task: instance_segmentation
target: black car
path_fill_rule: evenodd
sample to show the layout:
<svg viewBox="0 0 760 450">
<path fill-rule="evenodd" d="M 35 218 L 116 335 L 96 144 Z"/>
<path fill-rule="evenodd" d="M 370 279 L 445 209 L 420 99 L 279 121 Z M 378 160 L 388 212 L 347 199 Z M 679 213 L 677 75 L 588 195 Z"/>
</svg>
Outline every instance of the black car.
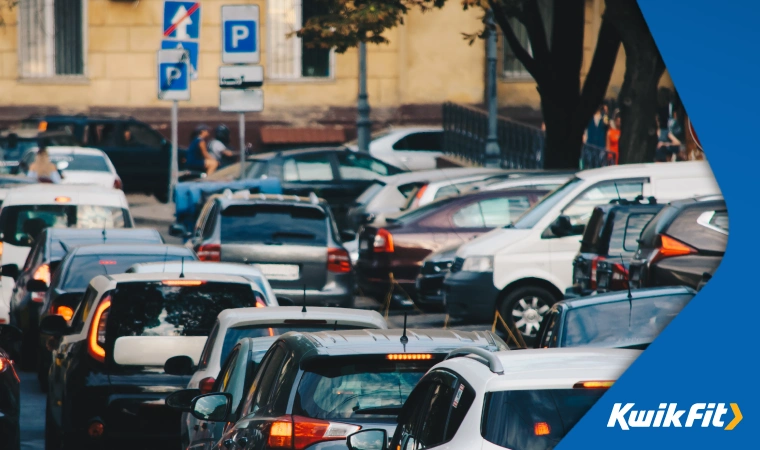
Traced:
<svg viewBox="0 0 760 450">
<path fill-rule="evenodd" d="M 171 151 L 171 143 L 149 125 L 132 117 L 122 116 L 51 115 L 30 117 L 22 122 L 24 126 L 50 131 L 65 131 L 71 133 L 83 146 L 101 149 L 108 155 L 124 185 L 125 191 L 136 191 L 152 194 L 164 202 L 168 201 L 168 191 Z"/>
<path fill-rule="evenodd" d="M 278 178 L 281 182 L 284 194 L 306 196 L 313 192 L 319 197 L 325 199 L 331 207 L 341 229 L 349 228 L 346 216 L 355 199 L 375 180 L 381 177 L 401 173 L 406 171 L 381 161 L 367 154 L 357 152 L 344 148 L 316 148 L 312 149 L 294 150 L 259 154 L 247 160 L 246 175 L 247 179 Z M 238 178 L 240 165 L 235 165 L 224 169 L 224 175 L 214 174 L 203 180 L 209 181 L 232 181 Z"/>
<path fill-rule="evenodd" d="M 49 146 L 79 146 L 80 143 L 75 136 L 65 130 L 51 131 L 41 131 L 35 128 L 13 128 L 0 132 L 0 159 L 5 167 L 11 172 L 15 172 L 19 161 L 26 152 L 34 148 L 38 147 L 39 143 L 43 142 Z"/>
<path fill-rule="evenodd" d="M 648 203 L 642 203 L 640 198 L 632 202 L 622 200 L 595 208 L 585 229 L 581 243 L 580 251 L 573 261 L 573 286 L 566 290 L 565 299 L 588 295 L 595 291 L 602 292 L 609 290 L 627 289 L 627 281 L 628 264 L 638 247 L 638 239 L 642 230 L 649 222 L 664 206 L 656 203 L 654 198 L 650 198 Z M 602 279 L 601 288 L 597 283 L 597 279 Z M 602 270 L 598 270 L 601 264 Z"/>
<path fill-rule="evenodd" d="M 443 284 L 445 276 L 453 262 L 460 244 L 458 243 L 451 246 L 446 247 L 430 255 L 423 260 L 422 266 L 416 280 L 417 303 L 421 306 L 443 306 Z"/>
<path fill-rule="evenodd" d="M 51 278 L 49 288 L 41 282 L 32 287 L 44 294 L 44 300 L 39 312 L 40 321 L 50 315 L 62 315 L 67 321 L 71 320 L 81 301 L 89 283 L 95 276 L 125 273 L 132 265 L 140 263 L 186 261 L 196 261 L 198 258 L 192 250 L 180 246 L 133 242 L 129 244 L 100 244 L 80 246 L 70 250 L 58 265 Z M 39 340 L 37 369 L 40 385 L 44 392 L 47 387 L 47 375 L 50 364 L 50 353 L 46 347 L 48 336 L 40 335 Z"/>
<path fill-rule="evenodd" d="M 14 364 L 13 354 L 17 353 L 21 337 L 21 332 L 18 328 L 5 324 L 0 324 L 0 448 L 11 450 L 20 450 L 20 394 L 19 379 Z"/>
<path fill-rule="evenodd" d="M 629 295 L 628 291 L 613 292 L 574 299 L 564 300 L 556 303 L 546 315 L 539 333 L 536 348 L 591 346 L 609 348 L 623 348 L 645 350 L 681 310 L 689 303 L 697 291 L 687 287 L 664 287 L 635 290 Z"/>
<path fill-rule="evenodd" d="M 654 217 L 641 234 L 638 249 L 630 265 L 630 283 L 633 288 L 679 285 L 688 286 L 697 290 L 703 280 L 714 273 L 723 258 L 728 240 L 729 226 L 726 204 L 722 197 L 711 196 L 673 202 Z"/>
<path fill-rule="evenodd" d="M 56 270 L 60 262 L 69 250 L 81 245 L 98 243 L 121 244 L 161 244 L 165 241 L 155 229 L 90 229 L 46 228 L 40 234 L 30 251 L 23 268 L 19 269 L 15 264 L 3 265 L 2 274 L 15 280 L 15 285 L 9 302 L 11 323 L 22 329 L 24 334 L 22 358 L 21 362 L 24 369 L 33 369 L 36 363 L 36 355 L 38 336 L 37 332 L 40 308 L 45 299 L 45 294 L 41 287 L 41 283 L 48 287 L 51 281 L 51 276 Z M 30 283 L 36 284 L 36 290 L 28 290 Z"/>
<path fill-rule="evenodd" d="M 329 206 L 326 202 L 313 196 L 305 197 L 260 194 L 255 196 L 246 191 L 236 194 L 212 196 L 203 209 L 187 246 L 194 249 L 202 261 L 217 261 L 255 264 L 269 281 L 277 297 L 285 297 L 314 305 L 352 307 L 355 286 L 354 275 L 349 254 L 342 244 L 343 240 L 352 240 L 355 234 L 348 232 L 339 233 Z M 171 230 L 174 235 L 182 232 L 174 225 Z"/>
<path fill-rule="evenodd" d="M 46 449 L 77 450 L 83 448 L 144 448 L 148 447 L 173 448 L 180 443 L 179 425 L 180 412 L 166 406 L 165 399 L 168 395 L 185 388 L 191 377 L 166 374 L 166 364 L 178 357 L 180 361 L 189 359 L 196 362 L 221 310 L 255 306 L 263 294 L 254 290 L 250 279 L 228 275 L 159 273 L 155 274 L 135 274 L 101 275 L 91 281 L 81 304 L 70 323 L 56 315 L 48 316 L 40 325 L 41 331 L 53 337 L 53 363 L 50 369 L 45 431 Z"/>
<path fill-rule="evenodd" d="M 234 447 L 243 450 L 259 450 L 275 448 L 334 450 L 346 448 L 345 437 L 362 428 L 383 428 L 391 434 L 395 428 L 397 415 L 407 397 L 421 377 L 435 364 L 443 360 L 447 353 L 463 345 L 494 351 L 507 350 L 506 344 L 492 333 L 439 330 L 357 330 L 310 333 L 289 332 L 283 335 L 274 343 L 262 361 L 243 401 L 240 416 L 213 448 L 223 450 Z M 218 422 L 234 421 L 231 409 L 232 396 L 228 393 L 212 393 L 196 397 L 192 403 L 192 413 L 197 419 Z"/>
</svg>

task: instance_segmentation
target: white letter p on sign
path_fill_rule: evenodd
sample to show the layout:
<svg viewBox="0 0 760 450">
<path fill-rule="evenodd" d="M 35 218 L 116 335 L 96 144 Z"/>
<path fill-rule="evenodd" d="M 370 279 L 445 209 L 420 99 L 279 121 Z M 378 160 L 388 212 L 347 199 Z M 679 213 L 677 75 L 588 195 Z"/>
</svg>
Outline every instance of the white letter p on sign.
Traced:
<svg viewBox="0 0 760 450">
<path fill-rule="evenodd" d="M 232 41 L 232 47 L 237 48 L 239 44 L 239 41 L 246 39 L 249 35 L 249 31 L 248 27 L 241 25 L 234 25 L 231 27 Z"/>
</svg>

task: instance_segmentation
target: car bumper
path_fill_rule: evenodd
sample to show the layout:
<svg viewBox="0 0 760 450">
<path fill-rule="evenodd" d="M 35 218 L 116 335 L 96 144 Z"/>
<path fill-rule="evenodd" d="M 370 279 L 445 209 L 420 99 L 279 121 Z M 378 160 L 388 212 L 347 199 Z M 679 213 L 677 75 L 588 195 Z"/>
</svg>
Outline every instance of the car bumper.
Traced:
<svg viewBox="0 0 760 450">
<path fill-rule="evenodd" d="M 444 302 L 444 298 L 443 287 L 445 276 L 444 274 L 438 274 L 434 275 L 420 275 L 416 280 L 415 288 L 417 295 L 416 301 L 421 305 L 438 306 L 442 306 Z"/>
<path fill-rule="evenodd" d="M 451 317 L 480 322 L 487 322 L 493 319 L 500 290 L 493 285 L 493 273 L 489 272 L 478 273 L 474 272 L 459 271 L 448 275 L 444 282 L 444 302 L 447 312 Z"/>
</svg>

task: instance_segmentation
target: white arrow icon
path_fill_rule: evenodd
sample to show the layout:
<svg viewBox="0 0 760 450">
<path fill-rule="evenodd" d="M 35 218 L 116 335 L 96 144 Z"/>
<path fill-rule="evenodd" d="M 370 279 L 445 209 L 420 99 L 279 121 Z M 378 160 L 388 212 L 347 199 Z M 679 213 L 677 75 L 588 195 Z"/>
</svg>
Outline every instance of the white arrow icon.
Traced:
<svg viewBox="0 0 760 450">
<path fill-rule="evenodd" d="M 193 23 L 190 17 L 187 13 L 187 9 L 182 5 L 180 5 L 171 21 L 171 25 L 175 26 L 176 38 L 179 39 L 188 39 L 190 38 L 187 31 L 187 27 Z"/>
</svg>

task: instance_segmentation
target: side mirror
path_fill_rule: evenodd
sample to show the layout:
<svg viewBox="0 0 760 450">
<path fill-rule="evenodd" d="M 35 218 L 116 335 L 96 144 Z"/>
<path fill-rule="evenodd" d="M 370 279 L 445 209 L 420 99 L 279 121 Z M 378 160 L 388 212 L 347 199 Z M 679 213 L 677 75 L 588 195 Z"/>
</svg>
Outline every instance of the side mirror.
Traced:
<svg viewBox="0 0 760 450">
<path fill-rule="evenodd" d="M 366 213 L 362 216 L 361 221 L 361 223 L 365 225 L 373 222 L 376 216 L 372 213 Z"/>
<path fill-rule="evenodd" d="M 560 215 L 550 226 L 550 231 L 557 237 L 564 237 L 573 235 L 573 227 L 569 217 L 564 215 Z"/>
<path fill-rule="evenodd" d="M 380 429 L 370 429 L 366 430 L 363 430 L 348 436 L 347 439 L 347 447 L 351 450 L 387 450 L 388 444 L 387 431 Z"/>
<path fill-rule="evenodd" d="M 296 306 L 295 302 L 291 299 L 286 297 L 277 297 L 277 301 L 280 307 L 281 306 Z"/>
<path fill-rule="evenodd" d="M 188 233 L 185 228 L 183 224 L 174 223 L 170 225 L 169 230 L 169 234 L 174 237 L 180 237 L 182 238 L 187 237 Z"/>
<path fill-rule="evenodd" d="M 195 371 L 195 367 L 192 359 L 189 356 L 181 355 L 170 358 L 165 362 L 164 369 L 165 374 L 181 376 L 192 375 Z"/>
<path fill-rule="evenodd" d="M 2 276 L 7 277 L 9 277 L 15 280 L 18 278 L 19 274 L 19 268 L 17 264 L 7 264 L 2 266 L 1 271 L 2 269 Z"/>
<path fill-rule="evenodd" d="M 193 399 L 191 403 L 191 413 L 196 419 L 215 422 L 225 422 L 231 409 L 232 397 L 230 393 L 209 393 L 211 394 L 202 395 Z"/>
<path fill-rule="evenodd" d="M 185 389 L 173 393 L 166 398 L 165 402 L 168 407 L 174 409 L 184 412 L 191 412 L 193 399 L 201 395 L 200 389 Z"/>
<path fill-rule="evenodd" d="M 32 279 L 27 282 L 26 288 L 28 292 L 33 293 L 42 293 L 48 291 L 48 285 L 42 280 Z"/>
<path fill-rule="evenodd" d="M 344 242 L 349 242 L 355 240 L 357 236 L 356 232 L 347 230 L 345 231 L 341 231 L 340 234 L 341 240 Z"/>
<path fill-rule="evenodd" d="M 65 335 L 68 331 L 68 325 L 66 320 L 62 316 L 58 315 L 50 315 L 42 319 L 40 323 L 40 334 L 49 336 L 58 337 Z"/>
</svg>

